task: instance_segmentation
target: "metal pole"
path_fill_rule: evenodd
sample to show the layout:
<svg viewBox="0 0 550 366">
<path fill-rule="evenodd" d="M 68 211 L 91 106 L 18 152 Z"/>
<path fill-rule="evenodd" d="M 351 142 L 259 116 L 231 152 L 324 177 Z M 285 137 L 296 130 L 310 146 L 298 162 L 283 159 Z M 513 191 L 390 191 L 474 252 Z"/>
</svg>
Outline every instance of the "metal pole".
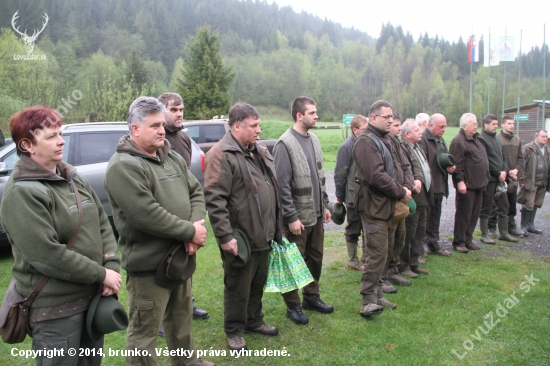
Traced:
<svg viewBox="0 0 550 366">
<path fill-rule="evenodd" d="M 489 27 L 488 52 L 489 50 L 488 77 L 488 83 L 487 110 L 487 114 L 491 113 L 490 112 L 490 86 L 491 80 L 490 76 L 491 66 L 491 38 L 490 27 Z"/>
<path fill-rule="evenodd" d="M 520 118 L 519 113 L 520 115 L 520 95 L 521 85 L 520 81 L 521 73 L 521 56 L 522 36 L 522 29 L 520 32 L 520 46 L 519 57 L 518 78 L 518 96 L 517 115 L 516 134 L 519 135 L 519 130 Z"/>
<path fill-rule="evenodd" d="M 505 101 L 506 80 L 506 63 L 504 63 L 503 80 L 503 91 L 502 108 L 501 119 L 504 117 Z M 506 42 L 507 33 L 506 28 L 505 31 L 505 40 Z"/>
<path fill-rule="evenodd" d="M 472 113 L 472 75 L 473 63 L 474 62 L 470 63 L 470 107 L 469 112 Z"/>
<path fill-rule="evenodd" d="M 544 25 L 543 45 L 543 98 L 542 109 L 543 107 L 542 114 L 542 121 L 543 127 L 541 128 L 546 128 L 545 119 L 545 75 L 546 77 L 545 68 L 545 58 L 546 54 L 545 33 L 545 23 Z"/>
</svg>

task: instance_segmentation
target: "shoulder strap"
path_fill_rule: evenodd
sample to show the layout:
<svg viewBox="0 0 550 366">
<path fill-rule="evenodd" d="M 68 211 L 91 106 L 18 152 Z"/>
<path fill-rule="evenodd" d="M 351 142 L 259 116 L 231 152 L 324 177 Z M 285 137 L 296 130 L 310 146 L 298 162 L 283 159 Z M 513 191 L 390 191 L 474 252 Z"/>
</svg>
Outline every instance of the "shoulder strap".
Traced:
<svg viewBox="0 0 550 366">
<path fill-rule="evenodd" d="M 75 242 L 78 236 L 81 227 L 83 214 L 81 198 L 79 193 L 78 188 L 74 182 L 74 177 L 70 182 L 72 188 L 75 194 L 78 210 L 78 225 L 76 230 L 74 234 L 66 246 L 69 251 Z M 30 293 L 24 301 L 28 303 L 32 303 L 46 284 L 51 277 L 44 275 Z"/>
</svg>

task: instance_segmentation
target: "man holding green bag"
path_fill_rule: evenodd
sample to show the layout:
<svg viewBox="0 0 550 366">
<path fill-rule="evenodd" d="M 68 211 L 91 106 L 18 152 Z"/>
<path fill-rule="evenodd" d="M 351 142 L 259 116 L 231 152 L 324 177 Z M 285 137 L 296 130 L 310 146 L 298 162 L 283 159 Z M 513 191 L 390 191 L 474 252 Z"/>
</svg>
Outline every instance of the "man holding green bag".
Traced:
<svg viewBox="0 0 550 366">
<path fill-rule="evenodd" d="M 308 319 L 301 309 L 314 310 L 323 313 L 332 313 L 335 309 L 321 300 L 319 292 L 319 281 L 321 273 L 323 257 L 324 231 L 323 224 L 331 221 L 331 215 L 328 209 L 328 197 L 326 193 L 322 151 L 319 140 L 314 134 L 307 132 L 315 126 L 318 117 L 315 100 L 307 97 L 298 97 L 293 102 L 291 111 L 294 121 L 293 127 L 284 132 L 273 149 L 277 171 L 277 177 L 280 185 L 281 199 L 284 214 L 285 236 L 298 247 L 314 280 L 302 289 L 304 300 L 301 304 L 298 289 L 282 294 L 287 307 L 287 315 L 295 324 L 308 324 Z"/>
<path fill-rule="evenodd" d="M 260 132 L 260 115 L 252 105 L 238 102 L 229 109 L 229 123 L 231 130 L 206 154 L 205 177 L 205 199 L 211 224 L 222 253 L 224 276 L 224 328 L 230 349 L 235 350 L 248 349 L 242 334 L 248 331 L 269 336 L 278 335 L 277 327 L 264 324 L 262 308 L 262 297 L 268 271 L 268 259 L 272 240 L 282 243 L 282 214 L 273 158 L 265 145 L 257 140 Z"/>
</svg>

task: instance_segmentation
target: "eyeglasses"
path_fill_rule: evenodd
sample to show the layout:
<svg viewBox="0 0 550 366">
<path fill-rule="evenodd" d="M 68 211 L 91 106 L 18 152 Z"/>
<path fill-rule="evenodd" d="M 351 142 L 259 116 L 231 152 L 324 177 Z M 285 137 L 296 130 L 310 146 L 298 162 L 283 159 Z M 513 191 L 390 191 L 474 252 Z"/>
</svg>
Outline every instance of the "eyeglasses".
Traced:
<svg viewBox="0 0 550 366">
<path fill-rule="evenodd" d="M 392 116 L 394 115 L 388 115 L 386 116 L 374 114 L 377 116 L 383 118 L 387 120 L 395 118 Z"/>
</svg>

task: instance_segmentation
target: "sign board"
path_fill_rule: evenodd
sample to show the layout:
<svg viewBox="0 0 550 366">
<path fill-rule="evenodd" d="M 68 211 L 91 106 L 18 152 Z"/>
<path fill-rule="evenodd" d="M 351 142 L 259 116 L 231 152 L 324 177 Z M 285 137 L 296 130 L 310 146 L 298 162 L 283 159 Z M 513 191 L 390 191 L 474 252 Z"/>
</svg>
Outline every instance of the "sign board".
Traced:
<svg viewBox="0 0 550 366">
<path fill-rule="evenodd" d="M 514 120 L 516 121 L 520 120 L 521 121 L 527 121 L 529 116 L 528 114 L 519 114 L 519 118 L 518 120 L 518 116 L 516 113 L 514 116 Z"/>
<path fill-rule="evenodd" d="M 355 118 L 355 114 L 344 114 L 343 117 L 343 121 L 344 125 L 349 126 L 354 116 Z"/>
</svg>

